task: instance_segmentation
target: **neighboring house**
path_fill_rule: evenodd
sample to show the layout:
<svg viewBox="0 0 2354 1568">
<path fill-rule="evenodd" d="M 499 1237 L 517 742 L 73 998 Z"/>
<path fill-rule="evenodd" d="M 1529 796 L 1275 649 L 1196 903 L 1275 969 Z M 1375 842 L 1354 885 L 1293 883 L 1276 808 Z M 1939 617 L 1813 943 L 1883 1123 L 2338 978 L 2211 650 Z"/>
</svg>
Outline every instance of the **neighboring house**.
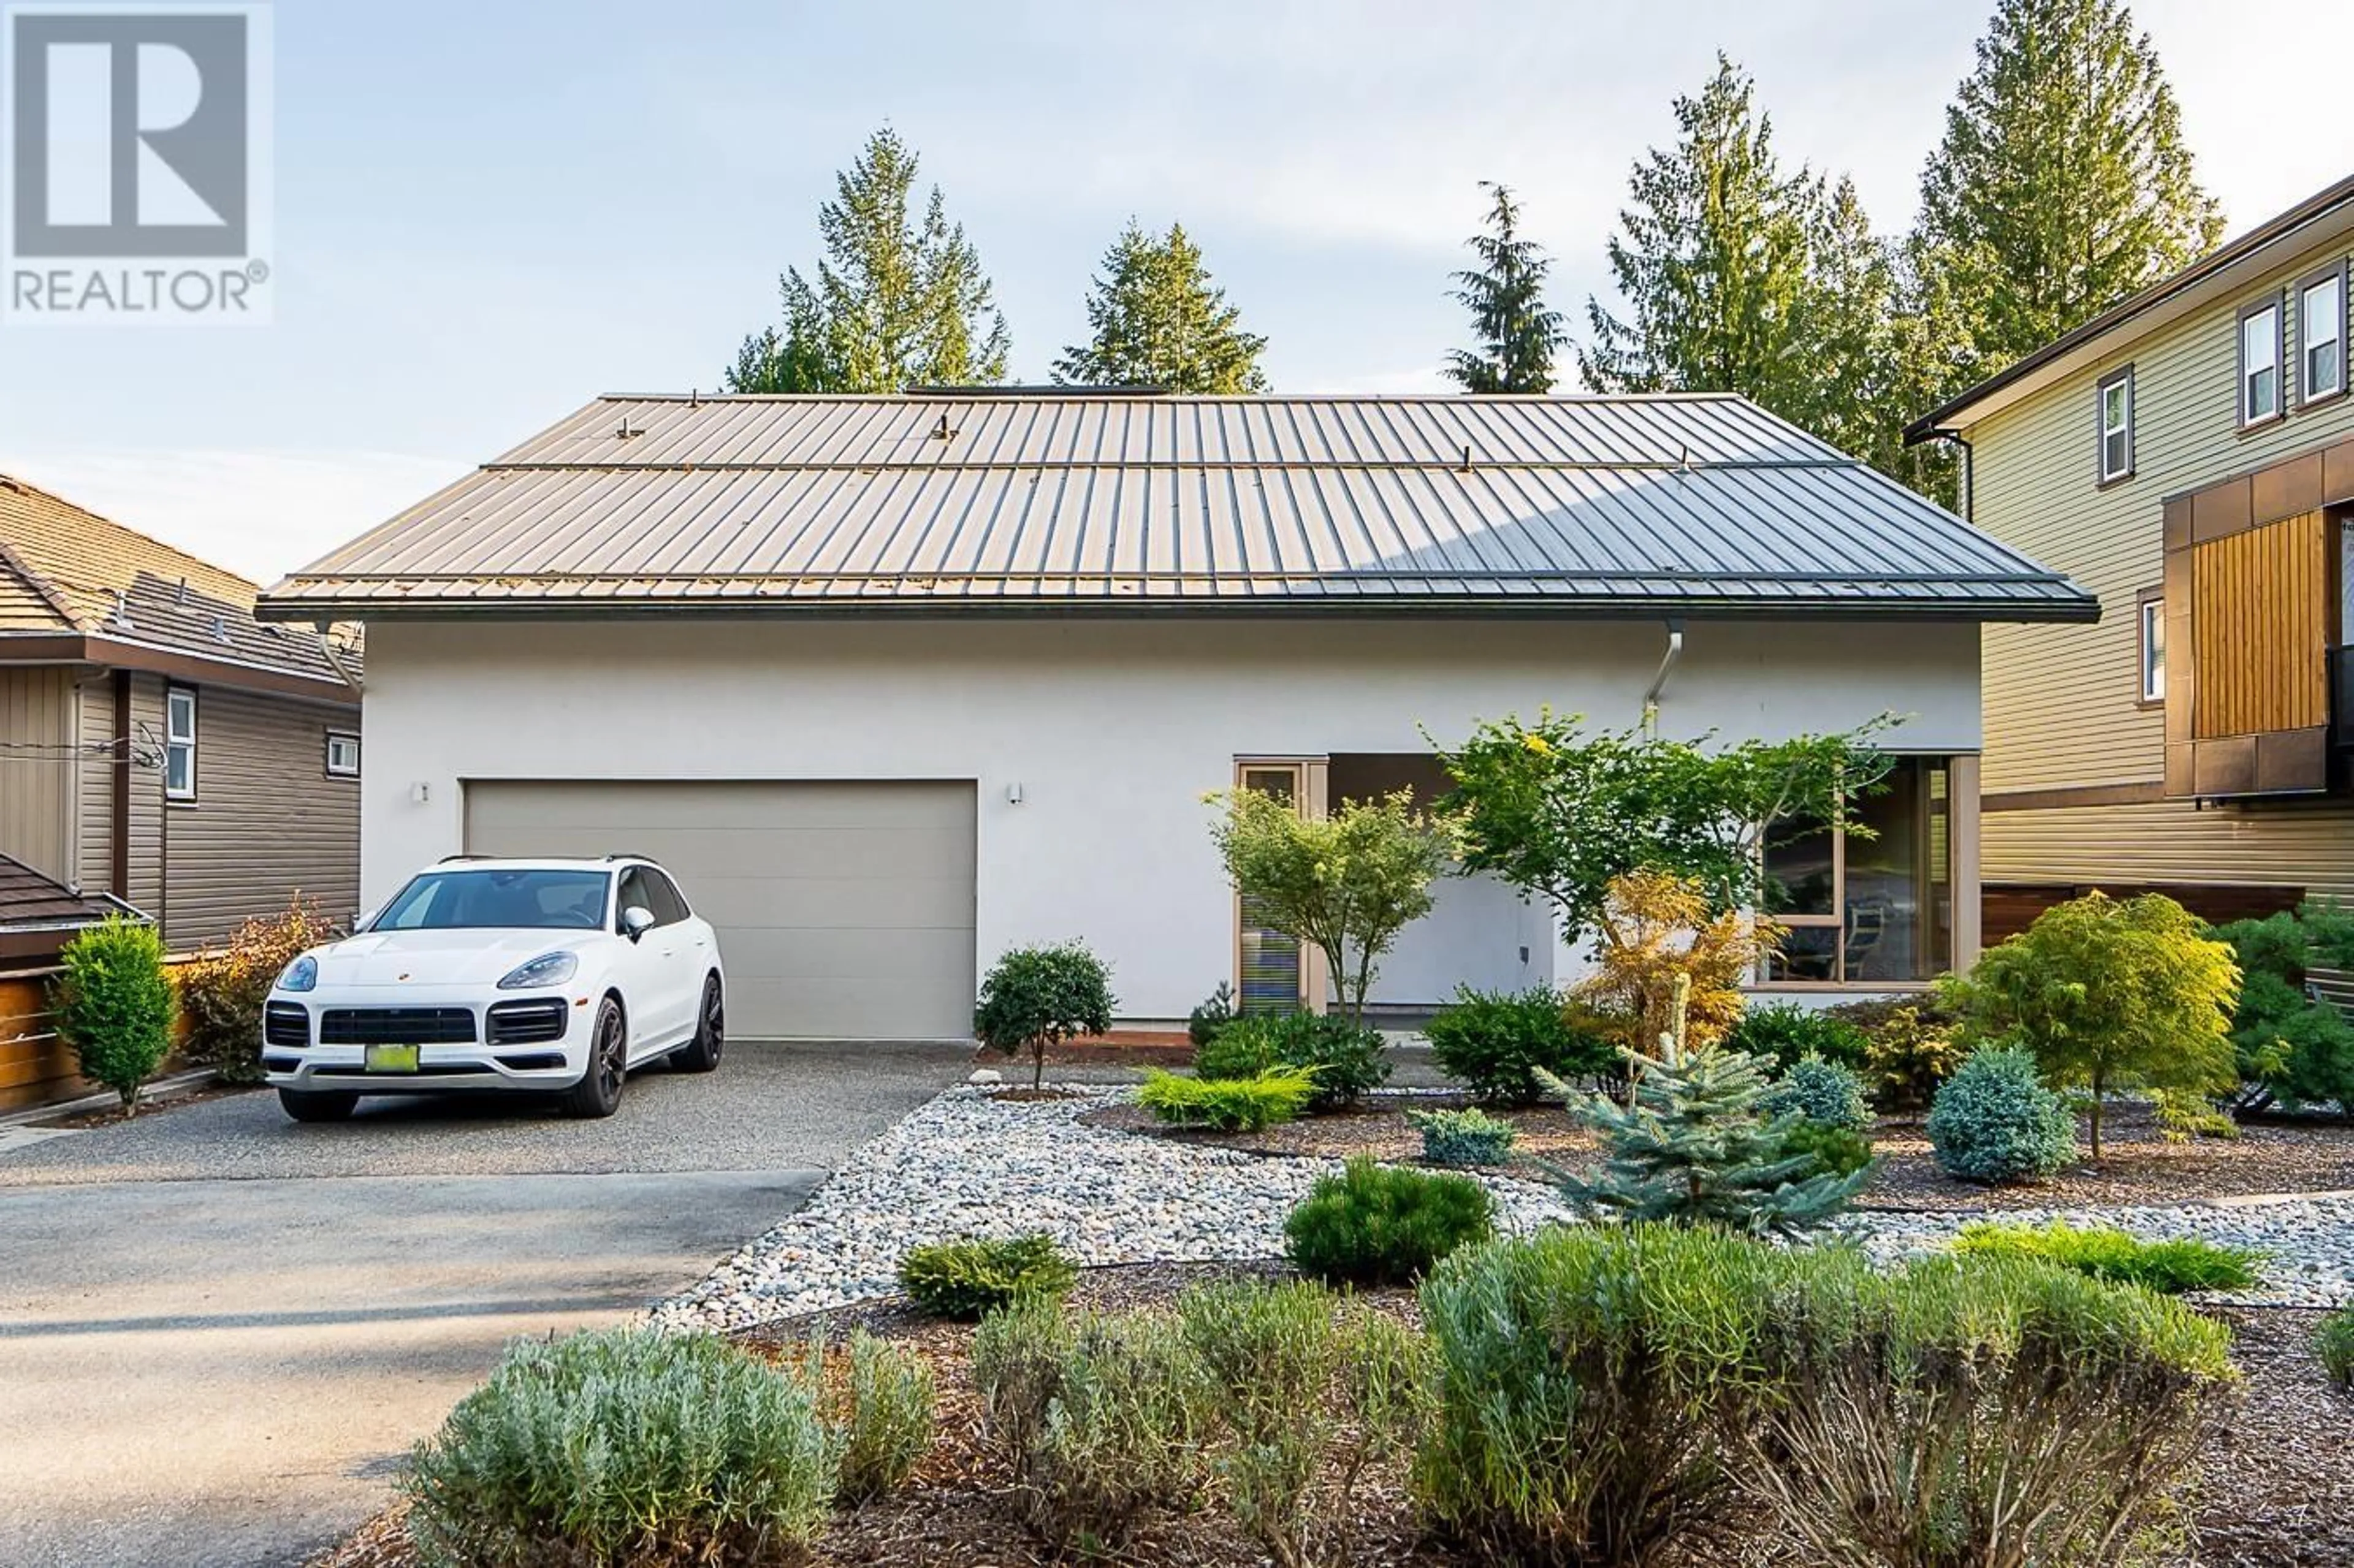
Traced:
<svg viewBox="0 0 2354 1568">
<path fill-rule="evenodd" d="M 0 476 L 0 853 L 81 897 L 120 899 L 153 917 L 175 952 L 222 941 L 248 916 L 282 909 L 297 889 L 317 899 L 329 917 L 347 921 L 357 908 L 359 746 L 359 652 L 306 630 L 257 622 L 254 585 L 13 478 Z"/>
<path fill-rule="evenodd" d="M 2354 800 L 2347 791 L 2354 695 L 2346 647 L 2354 619 L 2354 398 L 2349 397 L 2349 257 L 2354 250 L 2354 177 L 2226 245 L 1937 409 L 1906 432 L 1915 441 L 1950 433 L 1967 441 L 1977 524 L 2096 591 L 2105 611 L 2097 626 L 1999 626 L 1985 637 L 1984 865 L 1987 938 L 1995 941 L 2051 904 L 2094 885 L 2117 894 L 2159 889 L 2215 920 L 2285 907 L 2311 893 L 2354 896 Z"/>
<path fill-rule="evenodd" d="M 722 934 L 738 1034 L 969 1038 L 976 972 L 1013 945 L 1081 938 L 1108 960 L 1125 1021 L 1177 1020 L 1223 980 L 1259 1005 L 1320 997 L 1315 966 L 1238 907 L 1211 845 L 1204 793 L 1238 784 L 1286 793 L 1307 811 L 1400 785 L 1438 791 L 1430 743 L 1548 704 L 1611 728 L 1637 724 L 1653 696 L 1665 734 L 1784 736 L 1903 714 L 1897 787 L 1863 808 L 1882 834 L 1840 845 L 1820 832 L 1779 851 L 1775 870 L 1805 904 L 1782 982 L 1828 992 L 1916 985 L 1976 949 L 1979 623 L 2089 618 L 2094 603 L 2065 579 L 1735 397 L 1226 398 L 1014 389 L 877 397 L 607 397 L 269 590 L 260 613 L 274 620 L 368 623 L 370 774 L 362 803 L 364 895 L 381 898 L 419 866 L 454 853 L 639 852 L 662 858 Z M 1426 1009 L 1459 983 L 1514 988 L 1565 975 L 1575 960 L 1542 909 L 1480 876 L 1448 881 L 1384 967 L 1375 1001 Z"/>
</svg>

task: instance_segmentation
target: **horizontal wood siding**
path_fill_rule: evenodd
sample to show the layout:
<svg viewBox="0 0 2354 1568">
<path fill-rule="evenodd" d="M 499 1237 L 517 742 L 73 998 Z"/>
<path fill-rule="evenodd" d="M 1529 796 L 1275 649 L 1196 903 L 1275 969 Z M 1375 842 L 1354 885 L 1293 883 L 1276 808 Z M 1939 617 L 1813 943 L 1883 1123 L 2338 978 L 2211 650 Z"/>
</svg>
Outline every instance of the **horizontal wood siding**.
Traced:
<svg viewBox="0 0 2354 1568">
<path fill-rule="evenodd" d="M 355 915 L 358 896 L 358 781 L 324 776 L 325 733 L 356 727 L 352 710 L 210 687 L 198 688 L 197 787 L 196 800 L 164 808 L 165 885 L 162 917 L 167 944 L 177 952 L 220 942 L 249 916 L 282 909 L 297 891 L 317 900 L 330 919 L 346 923 Z M 138 777 L 139 790 L 162 801 L 161 771 Z"/>
<path fill-rule="evenodd" d="M 71 881 L 69 810 L 73 767 L 71 755 L 73 688 L 70 670 L 61 667 L 0 668 L 0 850 L 44 874 L 61 881 Z"/>
<path fill-rule="evenodd" d="M 2354 436 L 2354 397 L 2298 410 L 2291 376 L 2288 417 L 2244 434 L 2236 424 L 2236 310 L 2282 289 L 2349 249 L 2343 239 L 2284 258 L 2268 278 L 1966 429 L 1975 454 L 1975 522 L 2048 566 L 2065 571 L 2101 597 L 2104 617 L 2094 626 L 1988 626 L 1982 639 L 1985 747 L 1982 787 L 1989 792 L 2163 783 L 2166 776 L 2166 708 L 2140 705 L 2137 594 L 2164 581 L 2163 499 Z M 2202 811 L 2187 801 L 1986 813 L 1982 826 L 1986 884 L 2054 885 L 2105 881 L 2305 885 L 2354 896 L 2354 807 L 2341 801 Z M 2096 482 L 2095 389 L 2101 378 L 2131 364 L 2136 376 L 2135 474 L 2107 487 Z M 2187 621 L 2169 639 L 2171 658 L 2190 640 Z M 2296 363 L 2293 334 L 2284 363 Z"/>
<path fill-rule="evenodd" d="M 2317 512 L 2200 545 L 2192 551 L 2196 681 L 2192 734 L 2201 738 L 2305 728 L 2327 723 L 2328 698 L 2325 653 L 2328 638 L 2335 564 L 2323 556 L 2323 515 Z"/>
</svg>

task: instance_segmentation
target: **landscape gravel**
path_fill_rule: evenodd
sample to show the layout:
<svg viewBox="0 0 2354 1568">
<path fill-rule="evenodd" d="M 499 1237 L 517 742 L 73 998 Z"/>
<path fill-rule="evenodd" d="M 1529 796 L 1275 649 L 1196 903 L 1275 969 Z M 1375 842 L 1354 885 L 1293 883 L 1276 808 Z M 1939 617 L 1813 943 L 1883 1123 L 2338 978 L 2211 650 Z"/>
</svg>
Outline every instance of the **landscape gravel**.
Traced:
<svg viewBox="0 0 2354 1568">
<path fill-rule="evenodd" d="M 1283 1253 L 1283 1219 L 1318 1177 L 1340 1167 L 1330 1158 L 1257 1156 L 1171 1139 L 1085 1126 L 1079 1118 L 1132 1098 L 1133 1089 L 1091 1086 L 1042 1099 L 997 1098 L 986 1086 L 953 1087 L 920 1107 L 853 1154 L 801 1210 L 726 1260 L 695 1286 L 652 1308 L 653 1320 L 672 1327 L 735 1330 L 894 1293 L 896 1261 L 913 1245 L 964 1236 L 1048 1232 L 1084 1265 L 1267 1259 Z M 2002 1213 L 2004 1221 L 2035 1223 L 2052 1217 L 2114 1224 L 2144 1237 L 2191 1235 L 2266 1252 L 2262 1289 L 2216 1299 L 2273 1305 L 2332 1306 L 2354 1300 L 2354 1199 L 2330 1197 L 2290 1202 Z M 1944 1246 L 1971 1213 L 1870 1212 L 1847 1216 L 1839 1231 L 1888 1263 Z M 1572 1217 L 1551 1187 L 1485 1174 L 1505 1231 L 1521 1234 Z"/>
</svg>

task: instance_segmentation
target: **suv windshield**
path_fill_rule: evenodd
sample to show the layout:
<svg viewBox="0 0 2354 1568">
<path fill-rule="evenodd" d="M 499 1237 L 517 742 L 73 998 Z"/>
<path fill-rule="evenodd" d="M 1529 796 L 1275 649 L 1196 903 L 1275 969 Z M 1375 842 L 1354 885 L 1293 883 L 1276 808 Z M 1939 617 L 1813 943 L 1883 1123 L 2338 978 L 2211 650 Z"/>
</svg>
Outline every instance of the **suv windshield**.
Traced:
<svg viewBox="0 0 2354 1568">
<path fill-rule="evenodd" d="M 394 930 L 494 927 L 601 928 L 610 874 L 584 870 L 467 869 L 429 872 L 415 878 L 394 897 L 370 925 L 369 930 Z"/>
</svg>

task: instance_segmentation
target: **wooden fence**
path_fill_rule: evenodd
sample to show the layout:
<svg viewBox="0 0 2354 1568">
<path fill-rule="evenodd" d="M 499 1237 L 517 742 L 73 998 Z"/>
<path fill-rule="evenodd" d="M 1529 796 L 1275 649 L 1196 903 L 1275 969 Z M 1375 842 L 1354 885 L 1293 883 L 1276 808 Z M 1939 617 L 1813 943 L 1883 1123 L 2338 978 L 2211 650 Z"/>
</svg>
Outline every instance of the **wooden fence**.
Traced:
<svg viewBox="0 0 2354 1568">
<path fill-rule="evenodd" d="M 58 971 L 53 968 L 0 975 L 0 1112 L 64 1099 L 96 1091 L 100 1086 L 80 1077 L 72 1053 L 57 1034 L 49 993 L 51 980 Z M 166 1061 L 165 1071 L 178 1065 Z"/>
</svg>

